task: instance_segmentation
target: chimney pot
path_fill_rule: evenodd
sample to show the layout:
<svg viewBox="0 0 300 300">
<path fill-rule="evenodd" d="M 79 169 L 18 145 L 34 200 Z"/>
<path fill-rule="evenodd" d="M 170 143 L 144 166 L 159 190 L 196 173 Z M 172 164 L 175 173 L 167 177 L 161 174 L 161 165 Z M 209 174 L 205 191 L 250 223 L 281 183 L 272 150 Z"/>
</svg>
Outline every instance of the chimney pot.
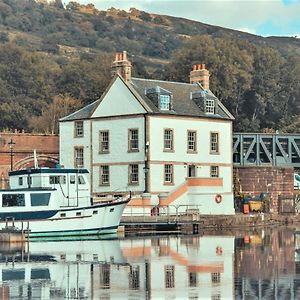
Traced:
<svg viewBox="0 0 300 300">
<path fill-rule="evenodd" d="M 210 75 L 208 70 L 205 68 L 205 64 L 195 64 L 194 66 L 193 64 L 193 69 L 190 73 L 190 83 L 201 83 L 204 89 L 209 90 L 209 79 Z M 199 72 L 200 71 L 202 72 Z"/>
<path fill-rule="evenodd" d="M 127 58 L 127 52 L 125 51 L 121 51 L 123 52 L 117 52 L 116 55 L 116 60 L 113 62 L 112 67 L 112 73 L 113 75 L 117 73 L 122 76 L 125 81 L 128 82 L 131 80 L 131 66 L 132 66 L 130 62 Z"/>
<path fill-rule="evenodd" d="M 123 51 L 123 60 L 127 60 L 127 52 L 125 51 Z"/>
</svg>

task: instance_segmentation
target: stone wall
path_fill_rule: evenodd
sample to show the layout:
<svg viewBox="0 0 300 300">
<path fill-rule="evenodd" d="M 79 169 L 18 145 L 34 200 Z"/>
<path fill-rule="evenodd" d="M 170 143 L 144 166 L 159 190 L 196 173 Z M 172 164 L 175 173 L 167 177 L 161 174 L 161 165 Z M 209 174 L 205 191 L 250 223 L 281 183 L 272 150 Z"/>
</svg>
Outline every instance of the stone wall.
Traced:
<svg viewBox="0 0 300 300">
<path fill-rule="evenodd" d="M 293 197 L 294 191 L 294 168 L 263 167 L 234 167 L 234 179 L 235 191 L 238 191 L 242 194 L 247 194 L 253 196 L 259 196 L 261 192 L 266 192 L 270 194 L 271 204 L 270 209 L 274 212 L 278 212 L 278 200 L 279 196 L 288 198 Z"/>
<path fill-rule="evenodd" d="M 36 149 L 39 166 L 55 166 L 59 159 L 59 139 L 57 135 L 39 134 L 34 134 L 16 131 L 12 133 L 8 132 L 0 133 L 0 188 L 7 186 L 8 172 L 10 171 L 11 159 L 11 152 L 9 143 L 12 139 L 15 144 L 13 146 L 13 169 L 20 169 L 34 166 L 33 154 L 33 150 Z"/>
</svg>

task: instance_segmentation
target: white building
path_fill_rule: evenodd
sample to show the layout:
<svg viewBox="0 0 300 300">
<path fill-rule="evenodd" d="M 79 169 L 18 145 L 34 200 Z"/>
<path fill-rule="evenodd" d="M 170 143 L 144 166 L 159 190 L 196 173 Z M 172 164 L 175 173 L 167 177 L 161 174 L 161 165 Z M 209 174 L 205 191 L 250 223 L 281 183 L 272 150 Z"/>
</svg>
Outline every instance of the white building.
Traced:
<svg viewBox="0 0 300 300">
<path fill-rule="evenodd" d="M 125 193 L 132 191 L 134 196 L 125 210 L 129 211 L 152 213 L 165 210 L 180 212 L 190 209 L 198 209 L 201 214 L 234 214 L 232 182 L 232 123 L 233 117 L 209 89 L 209 74 L 204 65 L 195 65 L 190 74 L 190 83 L 182 83 L 136 78 L 131 78 L 131 64 L 127 59 L 126 52 L 117 53 L 112 69 L 115 75 L 107 89 L 100 99 L 61 120 L 60 125 L 60 163 L 66 167 L 84 167 L 90 170 L 90 182 L 93 195 L 102 197 Z"/>
</svg>

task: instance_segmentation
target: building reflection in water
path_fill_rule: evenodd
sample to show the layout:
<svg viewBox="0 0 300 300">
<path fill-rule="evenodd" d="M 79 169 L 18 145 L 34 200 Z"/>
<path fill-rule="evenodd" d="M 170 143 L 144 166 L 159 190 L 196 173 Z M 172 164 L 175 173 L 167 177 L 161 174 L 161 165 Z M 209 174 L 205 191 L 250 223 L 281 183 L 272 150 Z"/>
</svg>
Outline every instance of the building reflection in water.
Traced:
<svg viewBox="0 0 300 300">
<path fill-rule="evenodd" d="M 297 254 L 298 249 L 300 250 L 299 236 L 296 229 L 283 228 L 270 230 L 262 230 L 259 232 L 249 234 L 245 234 L 241 237 L 235 239 L 235 272 L 236 276 L 235 283 L 235 299 L 300 299 L 300 279 L 299 274 L 300 268 L 300 261 Z"/>
<path fill-rule="evenodd" d="M 87 299 L 160 299 L 164 298 L 183 299 L 232 299 L 234 295 L 234 236 L 174 237 L 170 236 L 157 238 L 139 238 L 84 241 L 40 242 L 30 242 L 29 251 L 25 247 L 1 249 L 0 260 L 0 299 L 18 298 L 57 299 Z"/>
<path fill-rule="evenodd" d="M 0 244 L 0 299 L 122 299 L 280 299 L 300 299 L 300 235 L 297 230 L 284 227 L 278 230 L 264 230 L 223 235 L 142 237 L 130 238 L 78 241 L 38 242 L 22 245 Z"/>
</svg>

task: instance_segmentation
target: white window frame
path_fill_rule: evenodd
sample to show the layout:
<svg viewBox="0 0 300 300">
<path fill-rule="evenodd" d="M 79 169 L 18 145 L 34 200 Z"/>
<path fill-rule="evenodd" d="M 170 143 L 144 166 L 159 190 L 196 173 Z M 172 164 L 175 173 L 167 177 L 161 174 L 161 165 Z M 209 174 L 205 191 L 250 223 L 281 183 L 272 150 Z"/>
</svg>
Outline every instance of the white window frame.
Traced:
<svg viewBox="0 0 300 300">
<path fill-rule="evenodd" d="M 215 101 L 211 99 L 206 99 L 205 102 L 205 113 L 208 114 L 214 114 L 215 112 Z"/>
<path fill-rule="evenodd" d="M 170 110 L 171 104 L 171 96 L 169 95 L 160 95 L 160 99 L 158 100 L 160 100 L 159 105 L 160 103 L 160 110 Z"/>
</svg>

